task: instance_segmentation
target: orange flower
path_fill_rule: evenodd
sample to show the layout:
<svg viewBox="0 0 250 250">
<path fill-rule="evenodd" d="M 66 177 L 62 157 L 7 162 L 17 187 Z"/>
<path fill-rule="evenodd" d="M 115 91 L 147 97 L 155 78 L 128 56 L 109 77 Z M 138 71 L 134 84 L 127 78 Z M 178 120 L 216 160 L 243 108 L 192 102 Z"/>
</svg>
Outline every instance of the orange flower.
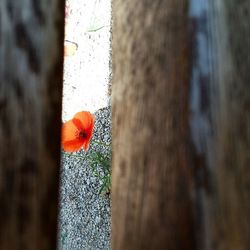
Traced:
<svg viewBox="0 0 250 250">
<path fill-rule="evenodd" d="M 82 146 L 86 152 L 87 149 L 89 144 L 92 137 L 94 125 L 94 117 L 91 113 L 86 111 L 81 111 L 83 112 L 79 112 L 73 117 L 74 118 L 63 124 L 62 129 L 62 143 L 63 149 L 67 152 L 74 152 L 80 150 Z"/>
</svg>

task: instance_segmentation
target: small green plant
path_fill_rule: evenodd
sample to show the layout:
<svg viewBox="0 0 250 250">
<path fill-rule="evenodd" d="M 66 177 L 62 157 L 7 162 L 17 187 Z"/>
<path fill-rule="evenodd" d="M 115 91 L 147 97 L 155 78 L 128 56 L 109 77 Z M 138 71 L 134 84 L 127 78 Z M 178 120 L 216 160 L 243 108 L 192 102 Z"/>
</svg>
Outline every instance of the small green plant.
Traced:
<svg viewBox="0 0 250 250">
<path fill-rule="evenodd" d="M 98 151 L 93 153 L 89 153 L 88 155 L 88 159 L 94 175 L 102 182 L 99 192 L 99 194 L 109 194 L 111 189 L 111 152 L 110 145 L 108 145 L 109 149 L 108 150 L 109 152 L 107 156 L 105 153 L 105 156 L 102 152 Z M 101 169 L 101 171 L 98 170 Z"/>
<path fill-rule="evenodd" d="M 65 245 L 67 239 L 67 235 L 65 232 L 63 235 L 62 233 L 61 240 L 61 244 L 64 245 Z"/>
<path fill-rule="evenodd" d="M 87 152 L 84 156 L 67 154 L 80 159 L 85 160 L 87 159 L 93 173 L 93 175 L 99 179 L 101 183 L 101 186 L 98 193 L 100 195 L 105 195 L 103 194 L 109 195 L 111 190 L 111 172 L 112 174 L 111 167 L 111 145 L 102 143 L 102 145 L 105 145 L 106 149 L 109 153 L 105 154 L 100 151 L 98 151 L 91 153 Z M 92 144 L 96 143 L 100 146 L 100 141 L 93 141 Z"/>
</svg>

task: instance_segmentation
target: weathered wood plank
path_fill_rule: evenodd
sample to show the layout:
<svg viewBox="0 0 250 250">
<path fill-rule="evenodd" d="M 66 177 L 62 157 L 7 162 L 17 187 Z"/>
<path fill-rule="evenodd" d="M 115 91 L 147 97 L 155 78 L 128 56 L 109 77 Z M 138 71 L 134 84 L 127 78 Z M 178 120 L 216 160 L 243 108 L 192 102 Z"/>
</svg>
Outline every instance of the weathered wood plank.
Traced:
<svg viewBox="0 0 250 250">
<path fill-rule="evenodd" d="M 250 2 L 246 0 L 240 1 L 232 0 L 210 1 L 206 0 L 200 1 L 193 0 L 196 9 L 193 13 L 194 49 L 193 77 L 191 83 L 191 92 L 192 114 L 191 123 L 193 138 L 196 150 L 196 186 L 199 196 L 198 202 L 201 216 L 198 223 L 202 233 L 199 244 L 200 249 L 227 250 L 241 250 L 250 249 L 250 167 L 250 129 L 250 86 L 249 82 L 250 76 L 250 41 L 249 37 L 250 25 Z"/>
<path fill-rule="evenodd" d="M 2 0 L 0 4 L 0 141 L 1 145 L 0 158 L 0 249 L 22 250 L 47 249 L 56 249 L 56 235 L 59 167 L 60 163 L 60 136 L 61 114 L 61 103 L 63 55 L 64 4 L 63 0 L 44 1 Z"/>
<path fill-rule="evenodd" d="M 191 206 L 191 192 L 192 184 L 189 148 L 188 101 L 189 59 L 188 18 L 187 1 L 183 0 L 177 1 L 141 1 L 131 0 L 127 1 L 115 0 L 113 4 L 114 25 L 113 30 L 113 83 L 112 90 L 113 100 L 113 155 L 112 204 L 112 249 L 116 250 L 163 249 L 194 249 L 194 239 Z"/>
</svg>

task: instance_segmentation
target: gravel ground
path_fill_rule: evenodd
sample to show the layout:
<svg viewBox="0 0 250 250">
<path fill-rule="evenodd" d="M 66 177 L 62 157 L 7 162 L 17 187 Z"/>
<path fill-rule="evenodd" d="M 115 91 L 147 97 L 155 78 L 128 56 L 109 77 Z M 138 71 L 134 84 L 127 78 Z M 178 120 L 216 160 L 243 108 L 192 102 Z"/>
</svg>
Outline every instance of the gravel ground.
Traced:
<svg viewBox="0 0 250 250">
<path fill-rule="evenodd" d="M 65 2 L 69 5 L 65 39 L 69 40 L 78 44 L 78 49 L 74 55 L 65 58 L 64 73 L 63 108 L 62 121 L 70 120 L 76 112 L 85 110 L 94 113 L 95 117 L 95 121 L 94 134 L 89 148 L 88 153 L 99 151 L 106 153 L 106 147 L 95 145 L 94 141 L 99 140 L 106 143 L 111 143 L 111 117 L 110 98 L 108 93 L 110 81 L 110 31 L 111 5 L 110 0 L 69 0 Z M 71 155 L 62 152 L 60 199 L 59 232 L 58 238 L 59 246 L 59 250 L 103 250 L 110 249 L 110 228 L 111 220 L 110 197 L 107 195 L 98 195 L 102 182 L 93 174 L 88 160 L 83 150 Z M 90 30 L 103 27 L 96 31 L 89 32 Z"/>
<path fill-rule="evenodd" d="M 73 154 L 73 156 L 63 153 L 61 175 L 61 191 L 60 214 L 60 226 L 59 249 L 66 250 L 103 249 L 101 250 L 110 249 L 110 225 L 111 221 L 110 198 L 107 194 L 98 195 L 102 183 L 99 178 L 95 177 L 89 165 L 89 162 L 83 150 Z M 111 142 L 110 132 L 111 126 L 111 116 L 110 107 L 104 108 L 94 113 L 95 117 L 95 123 L 94 134 L 87 153 L 90 153 L 100 151 L 105 153 L 105 146 L 104 148 L 95 143 L 96 140 L 110 144 Z M 79 156 L 85 158 L 80 160 Z"/>
</svg>

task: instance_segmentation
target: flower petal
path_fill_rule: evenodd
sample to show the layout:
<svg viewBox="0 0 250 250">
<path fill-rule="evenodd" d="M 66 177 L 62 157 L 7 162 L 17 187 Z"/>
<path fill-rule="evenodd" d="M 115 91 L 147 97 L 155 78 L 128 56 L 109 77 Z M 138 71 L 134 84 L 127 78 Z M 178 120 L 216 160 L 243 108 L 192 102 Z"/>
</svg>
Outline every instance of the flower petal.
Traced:
<svg viewBox="0 0 250 250">
<path fill-rule="evenodd" d="M 83 147 L 85 151 L 87 151 L 92 135 L 91 133 L 91 136 L 89 138 L 85 139 L 84 144 L 83 142 Z"/>
<path fill-rule="evenodd" d="M 76 140 L 78 139 L 70 141 L 66 141 L 63 143 L 63 147 L 64 151 L 68 152 L 72 152 L 79 151 L 83 145 L 84 142 L 80 140 Z"/>
<path fill-rule="evenodd" d="M 81 111 L 83 112 L 78 112 L 74 117 L 73 119 L 63 124 L 62 131 L 62 145 L 65 151 L 70 152 L 78 151 L 82 146 L 86 151 L 92 137 L 94 125 L 94 117 L 91 113 L 86 111 Z M 84 133 L 84 136 L 81 136 L 82 133 Z"/>
<path fill-rule="evenodd" d="M 74 152 L 80 150 L 80 149 L 83 145 L 84 141 L 83 139 L 79 137 L 79 131 L 77 127 L 75 125 L 72 120 L 70 120 L 62 125 L 62 143 L 63 149 L 67 152 Z"/>
<path fill-rule="evenodd" d="M 76 53 L 78 46 L 76 43 L 69 41 L 64 41 L 64 56 L 72 56 Z"/>
<path fill-rule="evenodd" d="M 92 135 L 92 131 L 94 126 L 94 117 L 90 112 L 86 111 L 84 111 L 80 112 L 76 113 L 76 114 L 73 119 L 73 120 L 76 119 L 80 120 L 80 121 L 82 125 L 81 130 L 82 130 L 87 133 L 91 133 Z"/>
<path fill-rule="evenodd" d="M 62 142 L 64 143 L 66 141 L 70 141 L 74 140 L 78 138 L 79 130 L 75 125 L 72 120 L 68 120 L 70 121 L 64 123 L 62 127 Z"/>
<path fill-rule="evenodd" d="M 83 130 L 83 125 L 81 121 L 79 119 L 75 118 L 73 118 L 72 121 L 76 127 L 79 131 L 83 131 L 84 129 Z"/>
</svg>

